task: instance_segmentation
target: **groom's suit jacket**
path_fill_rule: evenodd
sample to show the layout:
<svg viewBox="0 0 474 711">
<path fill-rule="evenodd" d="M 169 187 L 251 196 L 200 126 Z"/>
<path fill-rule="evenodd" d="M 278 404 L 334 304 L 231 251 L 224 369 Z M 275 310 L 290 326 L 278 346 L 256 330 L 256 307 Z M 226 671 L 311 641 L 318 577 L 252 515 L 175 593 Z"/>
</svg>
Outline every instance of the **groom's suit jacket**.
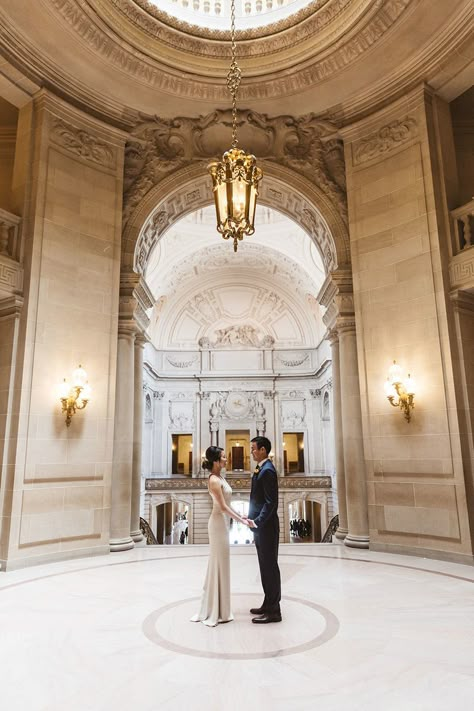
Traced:
<svg viewBox="0 0 474 711">
<path fill-rule="evenodd" d="M 263 464 L 258 474 L 254 474 L 252 478 L 250 500 L 248 518 L 254 520 L 259 530 L 265 527 L 268 523 L 278 521 L 278 480 L 276 471 L 274 465 L 270 460 L 266 460 Z"/>
</svg>

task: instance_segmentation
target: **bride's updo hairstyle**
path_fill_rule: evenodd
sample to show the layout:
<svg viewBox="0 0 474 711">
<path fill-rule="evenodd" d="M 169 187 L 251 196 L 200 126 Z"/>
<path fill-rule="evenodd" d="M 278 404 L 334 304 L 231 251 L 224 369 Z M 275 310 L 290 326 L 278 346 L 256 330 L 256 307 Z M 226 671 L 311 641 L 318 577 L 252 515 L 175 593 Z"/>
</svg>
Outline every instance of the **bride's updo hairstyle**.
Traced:
<svg viewBox="0 0 474 711">
<path fill-rule="evenodd" d="M 202 467 L 206 470 L 211 471 L 214 463 L 220 461 L 221 455 L 224 449 L 216 446 L 211 446 L 206 449 L 205 458 L 202 463 Z"/>
</svg>

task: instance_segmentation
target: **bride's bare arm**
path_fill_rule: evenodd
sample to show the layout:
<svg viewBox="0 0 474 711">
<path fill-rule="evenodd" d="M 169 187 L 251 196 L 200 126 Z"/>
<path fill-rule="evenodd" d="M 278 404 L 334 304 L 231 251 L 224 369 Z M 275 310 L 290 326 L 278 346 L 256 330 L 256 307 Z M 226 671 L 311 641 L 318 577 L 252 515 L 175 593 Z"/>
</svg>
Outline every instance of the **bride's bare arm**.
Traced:
<svg viewBox="0 0 474 711">
<path fill-rule="evenodd" d="M 246 520 L 242 518 L 239 514 L 226 504 L 223 494 L 221 484 L 218 477 L 212 474 L 209 479 L 209 489 L 214 496 L 222 512 L 227 512 L 233 519 L 237 520 L 242 523 L 247 524 Z"/>
</svg>

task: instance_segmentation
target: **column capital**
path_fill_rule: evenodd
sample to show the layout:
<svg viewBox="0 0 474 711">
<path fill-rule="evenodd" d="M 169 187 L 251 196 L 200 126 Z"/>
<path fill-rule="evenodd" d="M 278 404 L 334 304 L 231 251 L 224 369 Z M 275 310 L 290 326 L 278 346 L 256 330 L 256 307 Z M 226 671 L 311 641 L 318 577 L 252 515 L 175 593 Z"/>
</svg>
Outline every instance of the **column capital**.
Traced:
<svg viewBox="0 0 474 711">
<path fill-rule="evenodd" d="M 450 298 L 452 302 L 455 311 L 472 313 L 474 310 L 474 294 L 465 290 L 457 289 L 450 292 Z"/>
<path fill-rule="evenodd" d="M 120 319 L 135 321 L 140 332 L 145 333 L 149 325 L 149 319 L 146 312 L 154 306 L 154 298 L 143 276 L 131 271 L 122 271 L 120 277 L 119 318 Z"/>
<path fill-rule="evenodd" d="M 327 327 L 329 332 L 338 327 L 338 322 L 341 318 L 346 319 L 354 316 L 354 301 L 353 296 L 352 273 L 350 269 L 340 269 L 332 272 L 327 276 L 321 288 L 317 298 L 318 302 L 327 309 L 323 317 L 323 321 Z"/>
<path fill-rule="evenodd" d="M 118 338 L 128 338 L 134 340 L 137 333 L 137 325 L 133 319 L 119 319 L 118 326 Z"/>
</svg>

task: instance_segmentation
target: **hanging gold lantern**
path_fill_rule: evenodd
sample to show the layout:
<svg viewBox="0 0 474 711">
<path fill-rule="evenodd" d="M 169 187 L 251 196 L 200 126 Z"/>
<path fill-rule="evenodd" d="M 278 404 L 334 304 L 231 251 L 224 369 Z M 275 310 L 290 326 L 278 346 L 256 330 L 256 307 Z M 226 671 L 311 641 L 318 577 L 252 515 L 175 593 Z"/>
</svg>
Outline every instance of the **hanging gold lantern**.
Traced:
<svg viewBox="0 0 474 711">
<path fill-rule="evenodd" d="M 225 152 L 221 161 L 212 163 L 207 167 L 212 177 L 217 219 L 217 229 L 222 235 L 224 239 L 232 239 L 235 253 L 239 242 L 246 235 L 251 235 L 255 232 L 254 224 L 256 205 L 258 194 L 258 184 L 262 177 L 262 170 L 256 166 L 256 157 L 238 148 L 237 129 L 237 94 L 241 79 L 241 71 L 236 60 L 235 23 L 235 0 L 231 1 L 231 24 L 232 58 L 230 69 L 227 78 L 227 85 L 232 97 L 232 140 L 231 149 Z"/>
</svg>

